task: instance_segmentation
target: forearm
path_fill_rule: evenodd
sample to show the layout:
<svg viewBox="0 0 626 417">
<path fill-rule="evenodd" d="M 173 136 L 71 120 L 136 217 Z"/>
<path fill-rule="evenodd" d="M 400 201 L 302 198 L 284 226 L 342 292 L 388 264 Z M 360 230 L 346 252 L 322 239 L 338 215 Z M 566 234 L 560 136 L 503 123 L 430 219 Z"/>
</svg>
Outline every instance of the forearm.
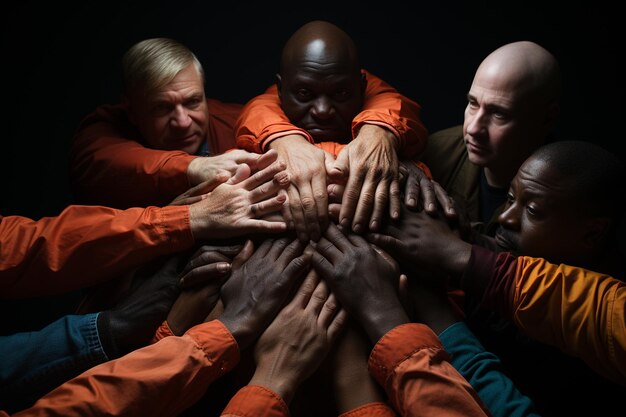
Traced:
<svg viewBox="0 0 626 417">
<path fill-rule="evenodd" d="M 168 337 L 155 344 L 142 348 L 116 360 L 104 363 L 89 370 L 59 387 L 38 401 L 32 408 L 16 414 L 15 416 L 62 412 L 66 416 L 104 415 L 133 416 L 139 410 L 146 415 L 177 416 L 200 398 L 212 382 L 233 368 L 239 360 L 239 351 L 232 337 L 220 323 L 216 322 L 204 323 L 191 329 L 182 337 Z M 167 398 L 173 401 L 162 401 Z"/>
<path fill-rule="evenodd" d="M 449 358 L 435 334 L 426 326 L 418 324 L 408 324 L 394 329 L 384 336 L 375 346 L 369 360 L 369 370 L 385 390 L 389 399 L 400 415 L 475 416 L 483 416 L 488 415 L 479 398 L 467 381 L 449 364 Z"/>
<path fill-rule="evenodd" d="M 266 90 L 266 92 L 256 97 L 246 104 L 241 114 L 237 120 L 235 127 L 237 146 L 251 152 L 262 153 L 268 149 L 268 145 L 278 136 L 297 133 L 308 141 L 312 143 L 313 141 L 310 135 L 304 130 L 299 128 L 292 124 L 284 113 L 281 106 L 276 86 L 272 86 Z"/>
<path fill-rule="evenodd" d="M 156 208 L 152 207 L 146 209 L 134 208 L 123 211 L 97 206 L 69 206 L 57 217 L 43 218 L 37 221 L 17 216 L 0 218 L 0 287 L 5 298 L 35 297 L 66 292 L 95 285 L 158 256 L 188 249 L 194 243 L 189 224 L 189 210 L 188 206 Z"/>
<path fill-rule="evenodd" d="M 189 188 L 187 173 L 189 164 L 196 157 L 181 151 L 167 151 L 150 149 L 135 141 L 112 134 L 88 140 L 76 139 L 71 156 L 71 174 L 73 189 L 79 202 L 86 204 L 100 204 L 124 209 L 130 207 L 145 207 L 151 205 L 164 205 Z M 82 134 L 88 136 L 88 131 Z"/>
<path fill-rule="evenodd" d="M 75 315 L 66 316 L 35 332 L 19 333 L 8 336 L 0 336 L 0 387 L 0 403 L 8 410 L 19 410 L 29 407 L 39 398 L 51 390 L 88 369 L 109 360 L 100 342 L 97 324 L 98 313 L 79 316 Z"/>
<path fill-rule="evenodd" d="M 375 124 L 388 129 L 398 137 L 400 144 L 398 156 L 411 159 L 417 157 L 425 148 L 428 133 L 420 118 L 421 108 L 416 102 L 400 94 L 392 87 L 371 73 L 365 72 L 367 79 L 367 85 L 363 110 L 353 119 L 352 128 L 354 138 L 364 124 Z"/>
<path fill-rule="evenodd" d="M 461 322 L 457 322 L 440 333 L 439 337 L 445 349 L 451 355 L 451 363 L 476 391 L 494 417 L 526 417 L 537 416 L 532 400 L 521 393 L 503 371 L 499 358 L 495 355 L 486 351 L 479 341 L 465 324 Z"/>
</svg>

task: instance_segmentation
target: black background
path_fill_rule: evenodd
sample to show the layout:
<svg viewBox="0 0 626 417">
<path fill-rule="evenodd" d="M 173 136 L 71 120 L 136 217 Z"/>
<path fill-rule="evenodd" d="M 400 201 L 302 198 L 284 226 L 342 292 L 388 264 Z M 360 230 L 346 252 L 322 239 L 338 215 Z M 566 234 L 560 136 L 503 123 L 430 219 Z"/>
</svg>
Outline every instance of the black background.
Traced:
<svg viewBox="0 0 626 417">
<path fill-rule="evenodd" d="M 553 53 L 561 64 L 564 82 L 563 106 L 557 133 L 560 138 L 592 140 L 624 156 L 624 133 L 623 28 L 621 14 L 599 2 L 559 7 L 545 2 L 418 2 L 410 3 L 384 2 L 369 5 L 341 2 L 282 3 L 229 1 L 220 3 L 203 1 L 132 3 L 92 1 L 76 6 L 63 4 L 26 1 L 2 11 L 2 121 L 0 214 L 18 214 L 34 218 L 57 214 L 71 201 L 67 163 L 68 144 L 79 121 L 99 104 L 118 102 L 120 61 L 125 50 L 138 40 L 159 36 L 172 37 L 191 47 L 203 64 L 207 75 L 206 95 L 225 101 L 245 102 L 272 84 L 282 44 L 301 24 L 314 19 L 326 19 L 340 26 L 354 38 L 359 48 L 363 66 L 421 104 L 423 120 L 430 132 L 462 123 L 465 97 L 478 64 L 492 50 L 505 43 L 518 40 L 537 41 Z"/>
</svg>

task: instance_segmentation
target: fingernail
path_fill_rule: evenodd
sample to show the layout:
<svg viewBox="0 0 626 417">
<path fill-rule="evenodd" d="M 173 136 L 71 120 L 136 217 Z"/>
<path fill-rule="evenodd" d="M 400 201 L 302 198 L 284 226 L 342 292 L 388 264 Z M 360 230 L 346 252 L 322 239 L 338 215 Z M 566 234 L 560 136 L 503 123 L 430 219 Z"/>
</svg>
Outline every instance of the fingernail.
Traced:
<svg viewBox="0 0 626 417">
<path fill-rule="evenodd" d="M 217 264 L 217 271 L 221 273 L 222 273 L 226 272 L 230 270 L 231 266 L 229 263 L 225 262 L 221 262 Z"/>
<path fill-rule="evenodd" d="M 362 230 L 362 225 L 357 223 L 353 227 L 353 231 L 356 233 L 360 233 Z"/>
<path fill-rule="evenodd" d="M 413 206 L 412 207 L 416 206 L 416 199 L 414 198 L 410 198 L 408 202 L 409 206 Z"/>
<path fill-rule="evenodd" d="M 347 218 L 343 218 L 340 223 L 341 226 L 345 228 L 348 228 L 349 226 L 349 220 Z"/>
<path fill-rule="evenodd" d="M 432 211 L 436 208 L 435 207 L 433 203 L 430 203 L 428 207 L 429 212 L 430 211 Z"/>
<path fill-rule="evenodd" d="M 371 230 L 376 230 L 378 226 L 378 222 L 375 220 L 371 222 L 370 227 Z"/>
</svg>

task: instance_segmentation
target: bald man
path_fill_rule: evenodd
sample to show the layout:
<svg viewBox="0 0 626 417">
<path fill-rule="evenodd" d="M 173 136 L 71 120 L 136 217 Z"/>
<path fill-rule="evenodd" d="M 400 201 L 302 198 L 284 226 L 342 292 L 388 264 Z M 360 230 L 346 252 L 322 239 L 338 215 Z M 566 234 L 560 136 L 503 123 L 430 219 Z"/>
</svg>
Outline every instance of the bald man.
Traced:
<svg viewBox="0 0 626 417">
<path fill-rule="evenodd" d="M 285 44 L 275 85 L 246 105 L 235 126 L 238 146 L 249 151 L 262 152 L 276 148 L 281 159 L 286 161 L 292 184 L 288 190 L 289 208 L 284 214 L 295 228 L 301 241 L 318 240 L 328 223 L 328 205 L 327 180 L 345 185 L 339 220 L 343 226 L 359 232 L 378 229 L 387 209 L 391 217 L 399 216 L 398 156 L 413 158 L 424 149 L 427 132 L 420 119 L 420 106 L 373 75 L 361 69 L 355 44 L 345 32 L 328 21 L 312 21 L 299 28 Z"/>
<path fill-rule="evenodd" d="M 467 97 L 468 103 L 465 112 L 463 125 L 436 132 L 429 137 L 422 159 L 430 169 L 434 180 L 440 183 L 464 210 L 471 221 L 485 223 L 487 232 L 496 224 L 494 214 L 505 201 L 510 182 L 525 159 L 536 149 L 547 141 L 559 113 L 560 71 L 555 57 L 540 45 L 526 40 L 507 44 L 495 50 L 484 59 L 477 70 Z"/>
</svg>

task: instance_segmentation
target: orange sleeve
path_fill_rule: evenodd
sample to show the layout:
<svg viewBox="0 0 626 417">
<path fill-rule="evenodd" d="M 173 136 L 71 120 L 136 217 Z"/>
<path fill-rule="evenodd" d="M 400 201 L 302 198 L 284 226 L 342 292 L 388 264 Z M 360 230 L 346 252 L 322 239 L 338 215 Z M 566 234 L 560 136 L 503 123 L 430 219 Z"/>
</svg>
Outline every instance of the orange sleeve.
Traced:
<svg viewBox="0 0 626 417">
<path fill-rule="evenodd" d="M 249 385 L 240 389 L 230 401 L 222 413 L 222 417 L 287 417 L 290 415 L 288 406 L 279 395 L 266 387 L 255 385 Z"/>
<path fill-rule="evenodd" d="M 425 149 L 428 133 L 420 118 L 421 108 L 416 102 L 400 94 L 392 87 L 379 78 L 368 72 L 363 70 L 367 78 L 367 85 L 363 110 L 353 119 L 352 126 L 353 137 L 356 137 L 361 126 L 366 123 L 379 125 L 390 129 L 400 140 L 400 147 L 399 156 L 405 159 L 414 159 Z"/>
<path fill-rule="evenodd" d="M 365 404 L 353 410 L 340 414 L 340 417 L 393 417 L 398 415 L 395 412 L 391 407 L 384 403 L 378 402 L 371 403 Z"/>
<path fill-rule="evenodd" d="M 121 106 L 103 106 L 83 120 L 76 133 L 71 145 L 69 158 L 72 189 L 77 201 L 83 204 L 94 204 L 120 208 L 156 206 L 165 205 L 189 188 L 187 173 L 188 164 L 197 156 L 190 155 L 182 151 L 165 151 L 146 148 L 140 141 L 139 135 L 130 125 Z"/>
<path fill-rule="evenodd" d="M 278 91 L 276 85 L 272 85 L 262 94 L 252 99 L 245 105 L 241 114 L 237 120 L 235 130 L 237 147 L 253 152 L 261 153 L 265 152 L 270 141 L 276 137 L 288 134 L 299 134 L 305 137 L 309 142 L 313 143 L 313 139 L 308 132 L 293 125 L 283 112 L 278 95 Z"/>
<path fill-rule="evenodd" d="M 451 416 L 481 416 L 490 415 L 472 387 L 454 368 L 449 362 L 449 358 L 441 343 L 431 329 L 422 324 L 411 323 L 398 326 L 382 337 L 375 346 L 370 356 L 368 366 L 374 377 L 383 387 L 396 411 L 403 416 L 429 415 L 446 417 Z"/>
<path fill-rule="evenodd" d="M 239 350 L 233 337 L 218 320 L 192 327 L 183 337 L 168 337 L 154 344 L 146 346 L 118 359 L 101 364 L 56 388 L 34 404 L 32 408 L 16 413 L 13 417 L 49 415 L 78 416 L 109 415 L 118 417 L 144 415 L 177 416 L 200 399 L 212 382 L 232 369 L 239 361 Z M 0 415 L 8 415 L 0 411 Z"/>
<path fill-rule="evenodd" d="M 188 249 L 193 245 L 194 239 L 190 230 L 189 206 L 134 208 L 123 211 L 99 206 L 69 206 L 58 217 L 47 217 L 36 221 L 18 216 L 0 217 L 0 288 L 3 298 L 21 298 L 57 294 L 91 286 L 113 278 L 121 273 L 162 255 Z"/>
</svg>

